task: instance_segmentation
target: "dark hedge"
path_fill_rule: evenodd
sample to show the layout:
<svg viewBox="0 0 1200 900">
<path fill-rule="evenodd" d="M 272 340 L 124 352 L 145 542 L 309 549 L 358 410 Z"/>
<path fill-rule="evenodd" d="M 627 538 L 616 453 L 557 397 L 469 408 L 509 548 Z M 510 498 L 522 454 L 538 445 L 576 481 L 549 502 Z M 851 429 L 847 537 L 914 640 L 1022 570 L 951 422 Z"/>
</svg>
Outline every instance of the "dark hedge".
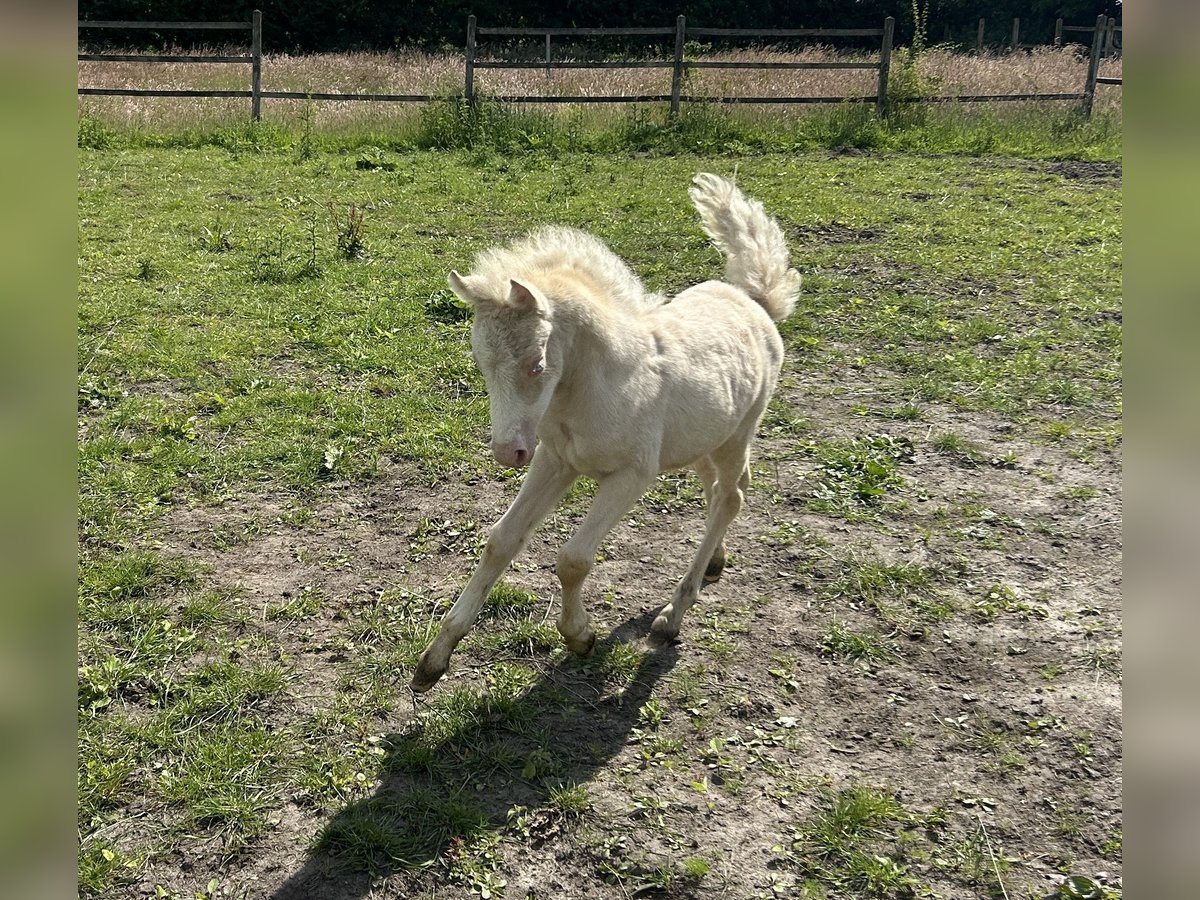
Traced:
<svg viewBox="0 0 1200 900">
<path fill-rule="evenodd" d="M 307 2 L 201 0 L 79 0 L 79 19 L 103 20 L 176 21 L 248 20 L 253 8 L 264 13 L 264 49 L 270 52 L 315 52 L 359 49 L 386 50 L 400 46 L 463 47 L 468 14 L 476 14 L 480 26 L 619 27 L 673 25 L 677 15 L 684 14 L 692 26 L 753 28 L 877 27 L 888 14 L 897 18 L 897 44 L 910 43 L 913 25 L 912 0 L 807 0 L 801 3 L 778 0 L 671 0 L 564 0 L 551 4 L 517 0 L 446 0 L 414 3 L 397 0 L 311 0 Z M 1057 17 L 1072 25 L 1091 25 L 1100 13 L 1121 18 L 1121 3 L 1111 0 L 935 0 L 928 17 L 928 43 L 948 41 L 973 47 L 979 17 L 988 19 L 987 42 L 999 47 L 1008 42 L 1013 17 L 1021 18 L 1021 43 L 1050 43 Z M 148 46 L 202 44 L 230 39 L 219 32 L 106 32 L 84 31 L 81 37 L 90 45 Z"/>
</svg>

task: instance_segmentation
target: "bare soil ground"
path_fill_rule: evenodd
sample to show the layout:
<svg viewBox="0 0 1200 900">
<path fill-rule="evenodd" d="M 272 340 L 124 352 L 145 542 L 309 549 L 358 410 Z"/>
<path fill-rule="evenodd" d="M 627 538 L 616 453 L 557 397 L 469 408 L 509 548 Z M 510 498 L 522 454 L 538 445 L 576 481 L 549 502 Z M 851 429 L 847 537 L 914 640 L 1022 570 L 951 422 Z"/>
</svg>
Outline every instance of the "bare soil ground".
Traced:
<svg viewBox="0 0 1200 900">
<path fill-rule="evenodd" d="M 813 372 L 794 358 L 778 404 L 813 424 L 810 431 L 767 430 L 757 444 L 756 482 L 729 538 L 730 566 L 686 619 L 678 645 L 635 657 L 626 678 L 614 677 L 613 647 L 640 644 L 701 533 L 703 511 L 692 482 L 671 478 L 611 534 L 587 591 L 601 641 L 594 660 L 580 663 L 557 649 L 533 647 L 538 675 L 511 708 L 478 725 L 474 740 L 527 755 L 530 728 L 554 747 L 552 778 L 520 777 L 463 752 L 465 739 L 448 739 L 439 751 L 461 757 L 460 787 L 503 838 L 482 849 L 445 830 L 423 869 L 312 847 L 330 823 L 372 821 L 380 830 L 413 828 L 414 798 L 446 787 L 398 757 L 427 702 L 406 698 L 410 670 L 398 664 L 390 675 L 397 703 L 389 712 L 362 707 L 383 773 L 347 804 L 321 805 L 299 794 L 285 803 L 265 838 L 232 855 L 214 838 L 155 862 L 132 894 L 198 890 L 219 872 L 221 896 L 304 898 L 517 896 L 540 898 L 894 896 L 1045 897 L 1069 873 L 1086 875 L 1119 892 L 1121 816 L 1121 478 L 1118 452 L 1103 450 L 1083 460 L 1046 440 L 1018 433 L 1001 418 L 929 405 L 917 421 L 864 422 L 860 409 L 881 403 L 884 381 L 851 369 Z M 510 481 L 424 483 L 402 464 L 387 465 L 374 487 L 339 490 L 305 525 L 284 525 L 286 498 L 261 497 L 175 513 L 162 531 L 163 548 L 209 564 L 211 584 L 243 587 L 239 601 L 285 662 L 290 684 L 277 706 L 281 729 L 335 704 L 337 690 L 354 680 L 363 611 L 398 589 L 428 601 L 411 615 L 430 622 L 470 573 L 472 542 L 503 510 L 517 489 Z M 911 441 L 894 509 L 856 521 L 810 511 L 816 464 L 805 442 L 842 440 L 868 431 Z M 837 880 L 851 863 L 815 843 L 810 828 L 838 793 L 856 784 L 875 788 L 908 811 L 863 832 L 867 854 L 901 867 L 905 877 Z M 551 518 L 506 580 L 550 603 L 557 595 L 553 554 L 585 502 L 581 497 Z M 482 688 L 512 651 L 466 643 L 434 694 Z M 847 589 L 847 574 L 867 563 L 929 572 L 928 582 L 886 596 Z M 268 619 L 264 612 L 307 591 L 325 598 L 318 617 L 294 622 Z M 829 638 L 841 634 L 874 635 L 885 652 L 854 657 Z M 553 785 L 585 785 L 589 803 L 578 811 L 554 802 Z M 957 455 L 932 439 L 950 431 L 966 439 L 975 452 Z M 254 537 L 228 545 L 213 536 L 242 530 L 257 522 Z M 505 623 L 485 614 L 479 634 L 498 633 Z"/>
</svg>

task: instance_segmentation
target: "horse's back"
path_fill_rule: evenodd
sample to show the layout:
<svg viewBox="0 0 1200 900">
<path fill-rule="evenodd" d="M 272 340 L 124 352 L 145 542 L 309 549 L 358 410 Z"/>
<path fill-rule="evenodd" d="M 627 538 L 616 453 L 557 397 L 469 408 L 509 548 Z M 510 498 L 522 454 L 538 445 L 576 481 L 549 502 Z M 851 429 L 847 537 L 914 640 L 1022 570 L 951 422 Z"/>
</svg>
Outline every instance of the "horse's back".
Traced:
<svg viewBox="0 0 1200 900">
<path fill-rule="evenodd" d="M 687 289 L 650 315 L 658 332 L 672 335 L 672 342 L 691 357 L 701 361 L 710 354 L 716 354 L 711 363 L 742 361 L 747 364 L 760 363 L 763 371 L 777 374 L 782 364 L 783 344 L 776 325 L 764 308 L 740 289 L 725 282 L 713 280 L 702 283 Z"/>
</svg>

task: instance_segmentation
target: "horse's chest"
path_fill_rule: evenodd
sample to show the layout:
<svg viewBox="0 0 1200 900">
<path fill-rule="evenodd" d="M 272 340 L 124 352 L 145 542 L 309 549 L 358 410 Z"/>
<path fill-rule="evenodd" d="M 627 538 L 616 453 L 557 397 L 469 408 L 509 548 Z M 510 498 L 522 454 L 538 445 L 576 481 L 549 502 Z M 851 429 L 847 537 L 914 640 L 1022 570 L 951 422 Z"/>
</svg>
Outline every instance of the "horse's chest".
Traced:
<svg viewBox="0 0 1200 900">
<path fill-rule="evenodd" d="M 597 478 L 628 465 L 629 446 L 617 446 L 612 440 L 612 431 L 595 427 L 595 423 L 584 420 L 568 421 L 560 420 L 552 423 L 543 422 L 539 434 L 541 441 L 575 470 L 590 477 Z"/>
</svg>

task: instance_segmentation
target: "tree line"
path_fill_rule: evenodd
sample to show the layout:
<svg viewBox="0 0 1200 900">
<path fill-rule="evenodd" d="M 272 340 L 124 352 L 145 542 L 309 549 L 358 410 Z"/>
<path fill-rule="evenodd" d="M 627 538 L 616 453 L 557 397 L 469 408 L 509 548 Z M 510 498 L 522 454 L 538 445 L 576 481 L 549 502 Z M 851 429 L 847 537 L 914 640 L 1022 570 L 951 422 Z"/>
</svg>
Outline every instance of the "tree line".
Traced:
<svg viewBox="0 0 1200 900">
<path fill-rule="evenodd" d="M 1021 43 L 1050 43 L 1057 17 L 1072 25 L 1091 25 L 1101 13 L 1121 19 L 1120 0 L 807 0 L 800 2 L 773 0 L 560 0 L 552 5 L 528 0 L 427 0 L 421 3 L 398 0 L 156 0 L 78 0 L 79 19 L 157 21 L 248 21 L 253 8 L 264 12 L 264 51 L 305 53 L 356 50 L 386 50 L 409 46 L 431 49 L 463 47 L 467 17 L 474 14 L 481 26 L 614 27 L 669 27 L 681 13 L 696 27 L 762 28 L 877 27 L 887 15 L 896 17 L 896 42 L 907 45 L 913 40 L 915 23 L 926 16 L 925 44 L 948 42 L 974 47 L 979 18 L 988 19 L 987 43 L 1005 44 L 1014 17 L 1021 18 Z M 92 32 L 86 33 L 86 41 L 124 46 L 213 42 L 213 33 Z"/>
</svg>

